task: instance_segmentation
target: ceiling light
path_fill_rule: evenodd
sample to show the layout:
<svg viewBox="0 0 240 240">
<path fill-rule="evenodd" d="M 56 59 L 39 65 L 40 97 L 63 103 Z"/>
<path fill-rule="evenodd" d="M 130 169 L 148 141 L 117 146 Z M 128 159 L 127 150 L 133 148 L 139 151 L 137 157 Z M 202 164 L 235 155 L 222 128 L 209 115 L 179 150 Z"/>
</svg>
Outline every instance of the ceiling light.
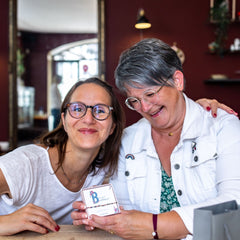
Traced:
<svg viewBox="0 0 240 240">
<path fill-rule="evenodd" d="M 140 29 L 146 29 L 151 27 L 151 22 L 150 24 L 148 20 L 145 16 L 145 13 L 143 9 L 140 9 L 138 12 L 137 21 L 135 25 L 135 28 Z"/>
</svg>

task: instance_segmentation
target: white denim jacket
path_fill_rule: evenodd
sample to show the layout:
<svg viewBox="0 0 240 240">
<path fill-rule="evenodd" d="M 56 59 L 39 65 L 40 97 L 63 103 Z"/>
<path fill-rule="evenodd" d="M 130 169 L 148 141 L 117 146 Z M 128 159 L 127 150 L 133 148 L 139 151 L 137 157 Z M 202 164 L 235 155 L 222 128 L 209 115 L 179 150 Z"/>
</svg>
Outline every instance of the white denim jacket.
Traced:
<svg viewBox="0 0 240 240">
<path fill-rule="evenodd" d="M 193 211 L 195 208 L 235 199 L 240 203 L 240 122 L 238 118 L 219 109 L 217 118 L 213 118 L 210 112 L 205 111 L 202 107 L 184 95 L 186 103 L 186 113 L 179 143 L 174 149 L 170 157 L 172 178 L 177 197 L 181 207 L 172 209 L 178 213 L 184 222 L 188 230 L 193 234 Z M 119 202 L 126 209 L 134 209 L 146 212 L 155 213 L 159 213 L 160 207 L 161 181 L 161 165 L 151 137 L 151 125 L 146 119 L 142 119 L 126 129 L 123 136 L 119 162 L 119 167 L 117 175 L 110 180 L 114 187 Z M 187 239 L 192 239 L 189 235 Z"/>
</svg>

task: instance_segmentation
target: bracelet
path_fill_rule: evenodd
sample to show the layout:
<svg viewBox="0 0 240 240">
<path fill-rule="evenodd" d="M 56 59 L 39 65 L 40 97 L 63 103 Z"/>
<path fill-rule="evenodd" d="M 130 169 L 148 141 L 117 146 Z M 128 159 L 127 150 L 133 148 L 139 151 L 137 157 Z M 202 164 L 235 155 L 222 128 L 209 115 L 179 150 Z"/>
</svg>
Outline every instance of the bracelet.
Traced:
<svg viewBox="0 0 240 240">
<path fill-rule="evenodd" d="M 154 214 L 152 215 L 153 227 L 154 231 L 152 233 L 153 239 L 160 239 L 158 238 L 157 227 L 157 220 L 158 214 Z"/>
</svg>

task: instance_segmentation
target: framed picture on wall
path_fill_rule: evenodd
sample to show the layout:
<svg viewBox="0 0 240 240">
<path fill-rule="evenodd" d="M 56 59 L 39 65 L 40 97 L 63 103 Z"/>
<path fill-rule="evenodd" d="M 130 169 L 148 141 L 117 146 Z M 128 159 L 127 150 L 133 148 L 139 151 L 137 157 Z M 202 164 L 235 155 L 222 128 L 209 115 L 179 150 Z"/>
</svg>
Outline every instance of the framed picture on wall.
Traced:
<svg viewBox="0 0 240 240">
<path fill-rule="evenodd" d="M 213 22 L 215 22 L 213 11 L 215 11 L 216 14 L 226 14 L 226 10 L 228 13 L 231 21 L 235 21 L 240 19 L 237 18 L 240 16 L 237 16 L 239 11 L 236 10 L 237 5 L 239 5 L 240 3 L 238 3 L 236 2 L 238 1 L 240 2 L 240 0 L 214 0 L 210 0 L 210 12 L 211 17 L 210 21 Z"/>
</svg>

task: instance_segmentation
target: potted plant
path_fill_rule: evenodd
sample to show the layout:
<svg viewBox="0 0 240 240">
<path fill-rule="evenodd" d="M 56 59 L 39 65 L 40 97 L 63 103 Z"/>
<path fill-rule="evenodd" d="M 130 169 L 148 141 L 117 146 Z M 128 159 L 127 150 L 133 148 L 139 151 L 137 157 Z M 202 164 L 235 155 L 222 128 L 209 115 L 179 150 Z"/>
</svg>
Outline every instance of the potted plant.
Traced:
<svg viewBox="0 0 240 240">
<path fill-rule="evenodd" d="M 228 27 L 230 23 L 230 18 L 228 1 L 226 0 L 215 0 L 213 5 L 210 9 L 210 21 L 214 23 L 216 26 L 215 34 L 216 36 L 215 41 L 209 44 L 209 47 L 210 51 L 219 53 L 221 55 L 224 53 L 225 49 L 225 44 L 227 37 Z"/>
</svg>

